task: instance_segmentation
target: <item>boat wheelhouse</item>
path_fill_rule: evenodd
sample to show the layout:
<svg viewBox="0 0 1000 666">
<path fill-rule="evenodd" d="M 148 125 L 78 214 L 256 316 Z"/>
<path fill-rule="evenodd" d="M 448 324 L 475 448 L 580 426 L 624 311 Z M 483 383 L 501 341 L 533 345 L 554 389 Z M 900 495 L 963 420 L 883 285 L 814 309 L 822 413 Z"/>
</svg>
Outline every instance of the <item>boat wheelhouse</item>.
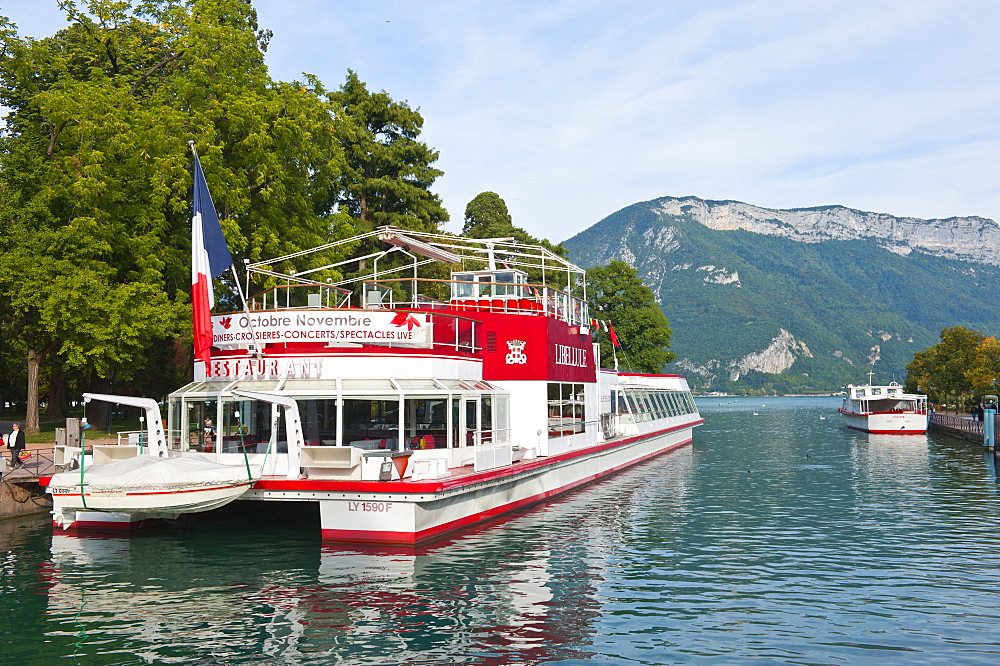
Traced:
<svg viewBox="0 0 1000 666">
<path fill-rule="evenodd" d="M 926 434 L 928 420 L 926 395 L 904 393 L 903 386 L 893 381 L 887 385 L 848 385 L 847 389 L 848 393 L 838 411 L 843 415 L 846 427 L 876 434 Z"/>
<path fill-rule="evenodd" d="M 247 266 L 247 290 L 261 288 L 243 310 L 212 316 L 213 350 L 207 362 L 195 361 L 194 381 L 169 395 L 166 432 L 149 434 L 150 454 L 163 457 L 201 456 L 230 467 L 260 470 L 251 487 L 236 501 L 312 501 L 318 505 L 324 539 L 411 544 L 538 501 L 691 442 L 693 428 L 702 422 L 683 376 L 626 374 L 600 369 L 599 346 L 593 343 L 584 270 L 545 249 L 504 239 L 474 239 L 385 228 L 311 250 Z M 109 527 L 114 521 L 106 512 L 95 518 L 69 498 L 83 490 L 62 488 L 54 497 L 56 524 L 65 528 Z M 121 527 L 158 515 L 154 510 L 122 512 Z M 329 260 L 359 246 L 372 249 L 358 258 Z"/>
</svg>

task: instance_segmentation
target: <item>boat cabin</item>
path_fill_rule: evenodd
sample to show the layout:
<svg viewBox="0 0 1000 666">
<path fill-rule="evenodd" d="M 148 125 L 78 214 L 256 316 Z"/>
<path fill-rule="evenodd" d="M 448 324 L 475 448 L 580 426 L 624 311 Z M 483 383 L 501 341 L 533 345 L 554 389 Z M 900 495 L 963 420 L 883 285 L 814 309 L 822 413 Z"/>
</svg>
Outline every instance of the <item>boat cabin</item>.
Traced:
<svg viewBox="0 0 1000 666">
<path fill-rule="evenodd" d="M 543 248 L 518 244 L 511 239 L 471 239 L 385 228 L 346 241 L 248 266 L 247 291 L 260 286 L 245 310 L 212 316 L 214 346 L 210 363 L 196 363 L 195 381 L 169 395 L 167 444 L 171 450 L 211 453 L 223 460 L 249 455 L 270 456 L 269 473 L 295 478 L 304 473 L 300 458 L 313 447 L 353 447 L 369 457 L 401 455 L 442 460 L 448 468 L 474 465 L 477 469 L 506 464 L 516 457 L 550 456 L 595 443 L 615 433 L 641 430 L 653 420 L 697 412 L 684 381 L 677 377 L 658 389 L 647 386 L 654 377 L 600 373 L 599 347 L 592 341 L 584 270 Z M 382 242 L 383 246 L 362 257 L 327 262 L 346 246 Z M 442 277 L 441 264 L 451 267 Z"/>
</svg>

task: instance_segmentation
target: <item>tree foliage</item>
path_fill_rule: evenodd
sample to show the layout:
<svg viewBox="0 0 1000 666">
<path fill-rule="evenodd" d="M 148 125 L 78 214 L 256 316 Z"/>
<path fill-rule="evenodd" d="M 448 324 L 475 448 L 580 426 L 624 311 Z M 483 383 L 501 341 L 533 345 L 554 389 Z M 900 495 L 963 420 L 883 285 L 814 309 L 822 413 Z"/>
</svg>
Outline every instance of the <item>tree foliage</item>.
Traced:
<svg viewBox="0 0 1000 666">
<path fill-rule="evenodd" d="M 636 270 L 623 261 L 615 260 L 604 266 L 598 266 L 587 270 L 587 286 L 591 317 L 610 323 L 616 333 L 621 346 L 617 352 L 621 368 L 639 372 L 657 373 L 662 371 L 664 366 L 674 359 L 674 353 L 668 349 L 672 332 L 666 317 L 660 309 L 653 293 L 637 276 Z M 609 335 L 601 335 L 600 342 L 602 362 L 607 365 L 615 352 Z"/>
<path fill-rule="evenodd" d="M 423 117 L 405 102 L 394 102 L 386 92 L 371 93 L 355 72 L 349 70 L 345 83 L 340 89 L 329 94 L 329 100 L 337 119 L 338 141 L 345 155 L 344 186 L 336 202 L 360 222 L 359 229 L 367 231 L 379 226 L 391 225 L 414 230 L 435 232 L 449 217 L 438 196 L 430 191 L 430 187 L 443 172 L 432 166 L 439 154 L 417 139 L 423 126 Z"/>
<path fill-rule="evenodd" d="M 1000 342 L 977 331 L 961 326 L 952 326 L 941 331 L 939 343 L 916 354 L 907 368 L 907 390 L 925 392 L 934 400 L 958 399 L 965 394 L 980 395 L 997 392 L 1000 378 Z"/>
<path fill-rule="evenodd" d="M 479 194 L 466 205 L 462 235 L 473 238 L 494 238 L 505 237 L 514 227 L 512 218 L 503 199 L 494 192 L 488 191 Z"/>
<path fill-rule="evenodd" d="M 494 192 L 487 191 L 479 194 L 466 205 L 462 235 L 473 238 L 512 238 L 521 243 L 539 245 L 564 258 L 568 255 L 568 250 L 561 244 L 554 244 L 547 240 L 533 237 L 522 228 L 514 225 L 504 200 Z"/>
<path fill-rule="evenodd" d="M 0 103 L 10 108 L 0 142 L 0 248 L 8 259 L 0 268 L 0 322 L 16 341 L 0 342 L 5 358 L 16 351 L 28 360 L 29 426 L 46 373 L 69 371 L 78 383 L 93 377 L 140 378 L 149 387 L 153 359 L 170 360 L 163 376 L 173 382 L 178 355 L 189 346 L 190 224 L 191 156 L 187 142 L 196 144 L 234 259 L 255 261 L 313 247 L 382 223 L 431 230 L 448 217 L 430 186 L 441 172 L 431 166 L 438 154 L 416 140 L 423 122 L 418 113 L 381 93 L 372 95 L 352 71 L 343 89 L 329 93 L 313 75 L 288 83 L 271 80 L 262 57 L 271 33 L 259 27 L 255 11 L 247 0 L 93 0 L 83 3 L 64 1 L 68 26 L 49 38 L 22 38 L 6 19 L 0 19 Z M 338 255 L 311 254 L 304 269 L 343 259 L 343 248 Z M 234 305 L 223 288 L 219 304 Z M 328 271 L 314 277 L 339 277 Z"/>
</svg>

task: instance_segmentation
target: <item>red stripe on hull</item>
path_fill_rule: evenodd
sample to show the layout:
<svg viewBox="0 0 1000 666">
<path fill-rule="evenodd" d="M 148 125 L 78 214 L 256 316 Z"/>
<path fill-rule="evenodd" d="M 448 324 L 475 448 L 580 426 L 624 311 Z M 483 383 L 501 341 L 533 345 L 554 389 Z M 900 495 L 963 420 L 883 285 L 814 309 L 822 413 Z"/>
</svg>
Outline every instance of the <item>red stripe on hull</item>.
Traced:
<svg viewBox="0 0 1000 666">
<path fill-rule="evenodd" d="M 598 474 L 587 476 L 567 485 L 520 500 L 495 507 L 418 532 L 321 529 L 322 540 L 360 543 L 414 545 L 504 514 L 545 500 L 592 482 L 626 468 L 657 456 L 665 454 L 692 443 L 693 439 L 689 438 L 668 447 L 603 471 Z M 637 437 L 628 441 L 634 441 L 641 438 Z M 643 440 L 649 436 L 642 436 Z"/>
<path fill-rule="evenodd" d="M 189 489 L 160 491 L 138 492 L 133 492 L 123 493 L 125 497 L 138 496 L 173 495 L 177 495 L 195 492 L 204 492 L 218 490 L 225 490 L 236 487 L 249 486 L 248 482 L 215 487 L 201 487 Z M 81 493 L 50 493 L 55 497 L 81 497 Z M 99 494 L 92 495 L 87 493 L 86 497 L 100 497 Z M 108 509 L 98 509 L 103 511 Z"/>
<path fill-rule="evenodd" d="M 848 428 L 872 434 L 890 434 L 909 435 L 926 434 L 926 429 L 906 430 L 871 430 L 855 426 L 847 425 Z"/>
</svg>

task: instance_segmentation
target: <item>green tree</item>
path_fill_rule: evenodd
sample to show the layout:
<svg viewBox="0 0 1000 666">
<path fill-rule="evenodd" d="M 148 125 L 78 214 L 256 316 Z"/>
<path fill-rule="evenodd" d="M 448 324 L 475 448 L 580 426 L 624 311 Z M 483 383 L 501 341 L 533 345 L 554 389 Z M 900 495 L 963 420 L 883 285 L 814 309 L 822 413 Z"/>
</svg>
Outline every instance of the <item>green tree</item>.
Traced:
<svg viewBox="0 0 1000 666">
<path fill-rule="evenodd" d="M 349 70 L 345 83 L 340 89 L 329 94 L 329 101 L 337 119 L 337 138 L 346 158 L 343 185 L 336 202 L 358 221 L 360 230 L 369 231 L 379 226 L 390 225 L 413 230 L 435 232 L 449 217 L 438 196 L 430 191 L 430 187 L 443 172 L 432 166 L 439 154 L 418 140 L 423 124 L 423 117 L 405 102 L 394 102 L 386 92 L 371 93 L 355 72 Z"/>
<path fill-rule="evenodd" d="M 907 366 L 907 386 L 911 388 L 919 387 L 930 395 L 940 398 L 951 396 L 955 398 L 956 403 L 961 403 L 963 395 L 975 390 L 975 385 L 983 381 L 977 377 L 977 367 L 981 373 L 987 362 L 984 355 L 990 350 L 982 345 L 987 341 L 986 336 L 980 332 L 961 326 L 952 326 L 941 331 L 939 343 L 914 355 L 914 359 Z"/>
<path fill-rule="evenodd" d="M 623 368 L 638 372 L 658 373 L 676 356 L 668 348 L 672 332 L 666 317 L 660 309 L 653 293 L 637 276 L 636 270 L 623 261 L 615 260 L 604 266 L 598 266 L 587 270 L 587 286 L 591 317 L 610 323 L 616 333 L 621 348 L 616 352 L 621 356 L 620 363 Z M 599 339 L 602 361 L 606 366 L 614 353 L 609 335 L 601 335 Z"/>
<path fill-rule="evenodd" d="M 504 200 L 494 192 L 487 191 L 479 194 L 470 201 L 466 207 L 462 235 L 472 238 L 512 238 L 521 243 L 541 246 L 562 257 L 568 256 L 568 250 L 561 244 L 554 244 L 546 239 L 540 239 L 530 235 L 524 229 L 514 225 Z"/>
<path fill-rule="evenodd" d="M 1000 340 L 994 337 L 987 337 L 978 345 L 974 359 L 966 372 L 972 391 L 978 395 L 996 394 L 998 390 L 998 381 L 1000 381 Z"/>
<path fill-rule="evenodd" d="M 141 353 L 152 344 L 189 327 L 190 239 L 190 140 L 196 141 L 225 232 L 237 261 L 284 254 L 350 234 L 348 216 L 334 212 L 344 161 L 323 87 L 312 77 L 292 83 L 271 82 L 262 57 L 268 34 L 259 29 L 252 6 L 242 0 L 196 0 L 190 3 L 93 0 L 82 11 L 72 2 L 61 3 L 71 23 L 52 38 L 22 40 L 6 20 L 0 23 L 0 102 L 11 108 L 0 151 L 0 204 L 10 215 L 0 234 L 5 252 L 16 257 L 0 273 L 0 302 L 10 308 L 11 330 L 28 346 L 28 426 L 37 423 L 38 376 L 47 360 L 120 378 L 146 372 Z M 314 255 L 317 267 L 333 258 Z"/>
<path fill-rule="evenodd" d="M 487 191 L 479 194 L 466 205 L 462 235 L 471 238 L 495 238 L 508 236 L 515 228 L 505 202 L 500 196 L 493 192 Z"/>
</svg>

